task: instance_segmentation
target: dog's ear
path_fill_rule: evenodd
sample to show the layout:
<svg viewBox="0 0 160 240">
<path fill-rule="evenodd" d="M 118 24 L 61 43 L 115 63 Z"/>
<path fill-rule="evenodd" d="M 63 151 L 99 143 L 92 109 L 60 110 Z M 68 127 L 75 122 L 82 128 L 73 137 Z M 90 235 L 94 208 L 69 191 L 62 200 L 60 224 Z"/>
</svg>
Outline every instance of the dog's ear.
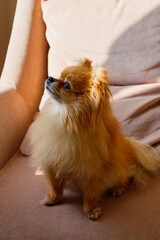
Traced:
<svg viewBox="0 0 160 240">
<path fill-rule="evenodd" d="M 110 81 L 108 77 L 108 73 L 107 69 L 100 66 L 98 66 L 94 68 L 92 72 L 92 79 L 93 83 L 98 85 L 102 83 L 106 84 L 108 86 Z"/>
<path fill-rule="evenodd" d="M 78 65 L 81 66 L 86 67 L 90 69 L 92 69 L 92 61 L 86 58 L 85 59 L 81 59 L 78 61 Z"/>
<path fill-rule="evenodd" d="M 109 87 L 110 80 L 109 79 L 107 73 L 107 69 L 103 68 L 99 66 L 97 67 L 95 67 L 92 72 L 92 82 L 93 84 L 92 89 L 92 93 L 91 91 L 93 102 L 94 102 L 96 107 L 98 107 L 99 106 L 101 102 L 107 101 L 107 102 L 109 101 L 109 97 L 111 94 Z"/>
</svg>

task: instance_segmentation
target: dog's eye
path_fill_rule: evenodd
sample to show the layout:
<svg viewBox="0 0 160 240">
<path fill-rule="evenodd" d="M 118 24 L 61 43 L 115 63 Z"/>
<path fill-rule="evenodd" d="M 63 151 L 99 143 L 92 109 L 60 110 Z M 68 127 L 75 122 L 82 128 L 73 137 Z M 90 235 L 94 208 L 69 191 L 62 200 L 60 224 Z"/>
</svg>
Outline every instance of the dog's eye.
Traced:
<svg viewBox="0 0 160 240">
<path fill-rule="evenodd" d="M 65 89 L 70 89 L 70 83 L 69 82 L 65 82 L 63 86 L 64 86 Z"/>
</svg>

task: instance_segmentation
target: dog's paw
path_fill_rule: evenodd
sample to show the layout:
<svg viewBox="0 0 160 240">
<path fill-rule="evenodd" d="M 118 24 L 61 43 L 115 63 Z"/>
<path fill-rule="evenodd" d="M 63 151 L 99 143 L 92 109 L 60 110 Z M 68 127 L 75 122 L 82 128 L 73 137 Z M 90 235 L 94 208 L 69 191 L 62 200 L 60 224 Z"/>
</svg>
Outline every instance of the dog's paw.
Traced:
<svg viewBox="0 0 160 240">
<path fill-rule="evenodd" d="M 49 193 L 48 196 L 47 195 L 41 203 L 46 206 L 52 206 L 60 203 L 62 199 L 59 197 L 60 198 L 53 196 L 52 197 Z"/>
<path fill-rule="evenodd" d="M 91 212 L 88 212 L 87 215 L 87 217 L 93 221 L 96 221 L 98 218 L 99 220 L 99 218 L 102 214 L 102 208 L 100 207 L 96 208 Z"/>
<path fill-rule="evenodd" d="M 109 193 L 114 197 L 119 197 L 123 195 L 126 191 L 126 187 L 122 186 L 117 186 L 109 190 Z"/>
<path fill-rule="evenodd" d="M 47 197 L 43 200 L 42 201 L 41 203 L 46 206 L 52 206 L 57 204 L 61 202 L 60 201 L 56 201 L 53 199 L 51 199 Z"/>
</svg>

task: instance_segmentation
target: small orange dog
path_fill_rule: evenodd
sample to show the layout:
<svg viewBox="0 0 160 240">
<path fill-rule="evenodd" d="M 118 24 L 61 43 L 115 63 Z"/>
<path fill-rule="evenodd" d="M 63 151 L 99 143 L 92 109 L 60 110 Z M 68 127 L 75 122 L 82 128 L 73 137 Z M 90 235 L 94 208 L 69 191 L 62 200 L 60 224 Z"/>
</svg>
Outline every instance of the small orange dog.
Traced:
<svg viewBox="0 0 160 240">
<path fill-rule="evenodd" d="M 118 122 L 113 115 L 109 100 L 110 95 L 109 82 L 106 69 L 99 67 L 92 68 L 91 61 L 86 59 L 76 66 L 72 66 L 65 69 L 61 74 L 60 79 L 49 77 L 46 81 L 46 88 L 51 97 L 50 101 L 46 108 L 38 114 L 32 128 L 31 143 L 33 147 L 33 158 L 37 166 L 40 166 L 44 172 L 50 184 L 50 191 L 44 202 L 45 205 L 53 205 L 58 203 L 62 200 L 63 190 L 66 182 L 72 182 L 72 184 L 82 191 L 84 200 L 84 209 L 89 219 L 96 220 L 102 215 L 101 200 L 102 194 L 107 190 L 111 190 L 113 196 L 119 196 L 124 193 L 130 180 L 133 179 L 139 185 L 146 184 L 148 178 L 151 175 L 157 174 L 160 167 L 160 158 L 157 152 L 149 145 L 127 137 L 122 134 Z"/>
</svg>

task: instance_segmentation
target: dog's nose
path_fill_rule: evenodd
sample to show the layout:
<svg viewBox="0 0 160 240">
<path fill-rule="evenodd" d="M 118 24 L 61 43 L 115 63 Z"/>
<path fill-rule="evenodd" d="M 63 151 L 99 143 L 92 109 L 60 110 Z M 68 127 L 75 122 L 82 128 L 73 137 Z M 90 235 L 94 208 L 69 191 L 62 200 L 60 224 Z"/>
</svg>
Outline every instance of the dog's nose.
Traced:
<svg viewBox="0 0 160 240">
<path fill-rule="evenodd" d="M 55 79 L 53 77 L 49 76 L 48 79 L 49 82 L 55 82 Z"/>
</svg>

